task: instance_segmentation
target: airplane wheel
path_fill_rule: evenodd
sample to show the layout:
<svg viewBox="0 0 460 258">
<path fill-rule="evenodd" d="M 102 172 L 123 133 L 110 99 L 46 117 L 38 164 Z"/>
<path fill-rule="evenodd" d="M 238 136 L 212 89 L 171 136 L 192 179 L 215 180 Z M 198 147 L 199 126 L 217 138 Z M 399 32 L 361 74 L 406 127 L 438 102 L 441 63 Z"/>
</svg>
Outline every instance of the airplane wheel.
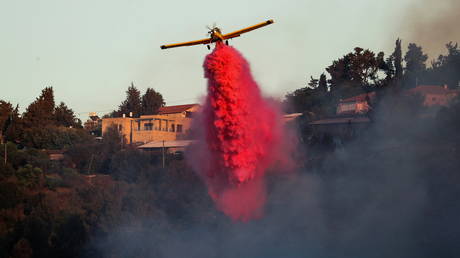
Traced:
<svg viewBox="0 0 460 258">
<path fill-rule="evenodd" d="M 210 50 L 211 49 L 209 45 L 207 45 L 208 50 Z"/>
<path fill-rule="evenodd" d="M 227 46 L 229 45 L 228 42 L 228 40 L 225 41 L 225 42 Z"/>
</svg>

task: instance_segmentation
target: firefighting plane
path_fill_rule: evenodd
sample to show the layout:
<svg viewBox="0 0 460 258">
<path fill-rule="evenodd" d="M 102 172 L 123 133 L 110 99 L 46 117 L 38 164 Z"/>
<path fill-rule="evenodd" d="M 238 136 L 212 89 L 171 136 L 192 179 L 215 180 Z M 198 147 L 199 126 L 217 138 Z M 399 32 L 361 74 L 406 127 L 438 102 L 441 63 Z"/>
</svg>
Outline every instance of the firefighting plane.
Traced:
<svg viewBox="0 0 460 258">
<path fill-rule="evenodd" d="M 160 49 L 164 49 L 185 46 L 190 46 L 204 44 L 202 45 L 207 45 L 207 48 L 210 49 L 210 44 L 224 41 L 228 46 L 228 40 L 233 38 L 238 37 L 242 34 L 268 25 L 274 23 L 272 19 L 266 21 L 246 28 L 239 30 L 226 34 L 222 34 L 221 30 L 217 27 L 209 28 L 208 35 L 209 33 L 209 38 L 199 40 L 180 43 L 171 44 L 167 45 L 162 45 Z"/>
</svg>

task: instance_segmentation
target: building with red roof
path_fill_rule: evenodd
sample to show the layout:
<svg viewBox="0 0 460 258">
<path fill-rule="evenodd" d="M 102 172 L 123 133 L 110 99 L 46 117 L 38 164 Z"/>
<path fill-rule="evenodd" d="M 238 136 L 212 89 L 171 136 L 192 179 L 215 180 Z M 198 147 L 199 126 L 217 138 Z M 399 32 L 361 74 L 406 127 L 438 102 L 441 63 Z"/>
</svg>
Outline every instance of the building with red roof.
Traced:
<svg viewBox="0 0 460 258">
<path fill-rule="evenodd" d="M 371 108 L 369 104 L 375 99 L 375 92 L 371 92 L 369 93 L 364 93 L 359 95 L 344 99 L 340 100 L 339 104 L 338 104 L 336 113 L 339 115 L 348 114 L 362 114 L 367 113 L 370 109 Z"/>
<path fill-rule="evenodd" d="M 452 99 L 456 97 L 460 94 L 460 90 L 453 90 L 448 88 L 447 85 L 443 86 L 427 85 L 420 85 L 407 91 L 406 90 L 405 94 L 410 95 L 419 95 L 423 97 L 423 105 L 427 107 L 440 106 L 448 106 Z"/>
<path fill-rule="evenodd" d="M 199 105 L 197 104 L 185 104 L 187 105 L 182 105 L 168 106 L 160 107 L 158 114 L 161 115 L 180 114 L 184 114 L 196 111 L 196 107 L 197 109 Z"/>
</svg>

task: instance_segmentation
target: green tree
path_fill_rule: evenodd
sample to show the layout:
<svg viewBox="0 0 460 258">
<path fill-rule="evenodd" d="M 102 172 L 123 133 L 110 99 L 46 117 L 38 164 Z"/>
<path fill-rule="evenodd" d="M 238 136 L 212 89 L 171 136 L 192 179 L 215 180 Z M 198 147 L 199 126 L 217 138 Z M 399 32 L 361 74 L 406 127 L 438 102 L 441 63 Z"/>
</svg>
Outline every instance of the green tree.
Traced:
<svg viewBox="0 0 460 258">
<path fill-rule="evenodd" d="M 456 88 L 460 87 L 460 50 L 458 47 L 458 43 L 454 43 L 450 42 L 446 45 L 447 51 L 448 49 L 448 54 L 446 62 L 446 67 L 445 74 L 448 79 L 447 82 L 450 88 Z"/>
<path fill-rule="evenodd" d="M 160 107 L 163 107 L 165 104 L 163 97 L 160 93 L 151 88 L 147 88 L 146 92 L 145 93 L 142 97 L 142 115 L 150 115 L 157 114 Z"/>
<path fill-rule="evenodd" d="M 381 81 L 380 89 L 389 89 L 396 90 L 400 89 L 403 72 L 402 59 L 401 40 L 398 38 L 395 43 L 395 48 L 392 54 L 382 63 L 381 68 L 385 73 L 386 77 Z M 386 87 L 390 85 L 392 87 Z"/>
<path fill-rule="evenodd" d="M 318 86 L 319 90 L 325 94 L 329 93 L 328 92 L 328 87 L 326 75 L 323 73 L 322 73 L 318 82 Z"/>
<path fill-rule="evenodd" d="M 321 117 L 328 116 L 334 114 L 335 110 L 335 105 L 331 102 L 336 101 L 327 90 L 327 84 L 326 79 L 324 74 L 320 76 L 320 80 L 313 79 L 310 81 L 309 86 L 296 90 L 292 93 L 288 93 L 285 97 L 284 104 L 285 111 L 290 112 L 308 112 L 312 115 L 317 117 Z M 315 88 L 311 87 L 316 84 Z M 318 85 L 322 85 L 321 87 Z"/>
<path fill-rule="evenodd" d="M 60 104 L 59 105 L 55 107 L 54 114 L 56 125 L 60 126 L 69 127 L 81 128 L 81 121 L 75 117 L 73 110 L 67 107 L 64 102 L 60 102 Z"/>
<path fill-rule="evenodd" d="M 371 51 L 356 47 L 354 51 L 335 61 L 328 67 L 326 69 L 330 76 L 330 91 L 333 92 L 336 99 L 345 98 L 363 93 L 364 92 L 371 90 L 371 87 L 382 86 L 382 80 L 379 76 L 379 71 L 385 71 L 384 53 L 382 51 L 376 55 Z"/>
<path fill-rule="evenodd" d="M 5 141 L 19 141 L 22 134 L 22 122 L 19 116 L 19 106 L 13 107 L 11 103 L 0 100 L 0 125 L 1 135 Z"/>
<path fill-rule="evenodd" d="M 79 143 L 87 142 L 91 140 L 91 137 L 88 132 L 83 129 L 79 128 L 71 128 L 51 126 L 47 126 L 42 128 L 38 127 L 30 128 L 26 130 L 24 136 L 23 143 L 27 146 L 40 149 L 64 149 Z"/>
<path fill-rule="evenodd" d="M 140 180 L 144 178 L 146 173 L 153 170 L 150 166 L 150 160 L 148 155 L 142 152 L 135 148 L 128 148 L 124 150 L 114 154 L 110 164 L 110 172 L 113 178 L 117 180 L 123 180 L 130 183 L 138 182 Z"/>
<path fill-rule="evenodd" d="M 395 49 L 392 55 L 394 62 L 395 76 L 397 80 L 401 79 L 403 75 L 402 56 L 401 40 L 398 38 L 395 43 Z"/>
<path fill-rule="evenodd" d="M 133 83 L 131 83 L 131 85 L 126 92 L 126 99 L 121 103 L 117 112 L 117 116 L 121 116 L 124 114 L 129 115 L 131 111 L 133 115 L 133 117 L 139 117 L 141 114 L 142 109 L 140 91 L 135 87 Z"/>
<path fill-rule="evenodd" d="M 14 109 L 11 103 L 1 100 L 0 101 L 0 128 L 2 128 L 2 134 L 4 129 L 9 123 L 10 118 L 11 120 L 11 114 L 13 113 Z"/>
<path fill-rule="evenodd" d="M 15 174 L 20 184 L 21 184 L 28 187 L 38 187 L 40 184 L 41 179 L 43 179 L 43 173 L 42 169 L 33 166 L 29 164 L 25 165 L 25 166 L 18 169 Z"/>
<path fill-rule="evenodd" d="M 421 79 L 421 77 L 426 70 L 426 63 L 428 56 L 423 52 L 422 47 L 414 43 L 410 43 L 408 46 L 408 50 L 403 58 L 406 63 L 405 72 L 405 86 L 411 88 L 417 86 Z"/>
<path fill-rule="evenodd" d="M 452 89 L 460 87 L 460 50 L 457 43 L 450 42 L 446 45 L 447 51 L 447 55 L 440 55 L 437 59 L 433 61 L 431 67 L 427 71 L 427 79 L 430 84 L 447 85 Z"/>
<path fill-rule="evenodd" d="M 53 87 L 47 87 L 43 89 L 41 95 L 32 103 L 28 106 L 26 111 L 23 115 L 24 124 L 26 128 L 48 126 L 46 125 L 54 124 L 54 111 L 55 105 Z"/>
<path fill-rule="evenodd" d="M 127 141 L 120 133 L 116 125 L 113 125 L 108 127 L 106 131 L 104 132 L 103 137 L 102 145 L 99 151 L 98 158 L 102 160 L 102 161 L 99 167 L 99 172 L 107 174 L 111 172 L 110 169 L 110 165 L 113 157 L 116 153 L 122 149 L 123 143 Z"/>
</svg>

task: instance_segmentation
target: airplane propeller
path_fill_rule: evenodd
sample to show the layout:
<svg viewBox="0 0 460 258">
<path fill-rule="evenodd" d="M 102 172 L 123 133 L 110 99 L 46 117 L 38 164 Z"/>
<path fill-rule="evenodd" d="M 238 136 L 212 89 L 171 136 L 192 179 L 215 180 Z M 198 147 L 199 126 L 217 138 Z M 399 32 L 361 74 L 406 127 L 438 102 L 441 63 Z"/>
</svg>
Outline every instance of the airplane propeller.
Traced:
<svg viewBox="0 0 460 258">
<path fill-rule="evenodd" d="M 206 27 L 208 30 L 207 34 L 205 35 L 209 35 L 215 30 L 216 26 L 216 22 L 214 22 L 211 28 L 209 25 L 206 25 Z"/>
<path fill-rule="evenodd" d="M 209 36 L 212 32 L 212 28 L 211 28 L 208 26 L 206 26 L 206 27 L 208 31 L 206 34 L 206 36 Z"/>
</svg>

